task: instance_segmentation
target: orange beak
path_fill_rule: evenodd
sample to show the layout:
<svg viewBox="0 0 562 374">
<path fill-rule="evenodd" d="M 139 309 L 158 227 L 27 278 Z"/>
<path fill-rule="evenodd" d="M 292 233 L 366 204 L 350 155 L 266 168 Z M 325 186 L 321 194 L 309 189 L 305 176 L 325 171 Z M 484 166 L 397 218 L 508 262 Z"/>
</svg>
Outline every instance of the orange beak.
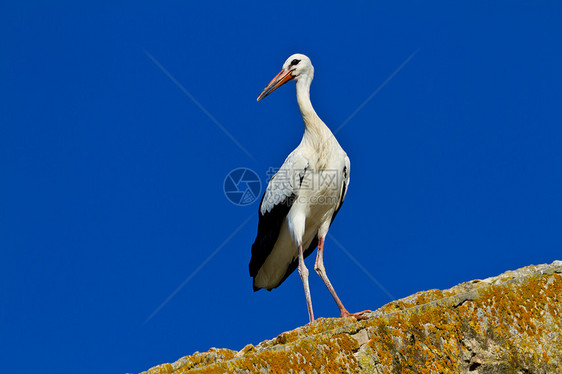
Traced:
<svg viewBox="0 0 562 374">
<path fill-rule="evenodd" d="M 273 79 L 265 88 L 258 97 L 257 100 L 258 102 L 267 96 L 275 90 L 287 82 L 293 79 L 293 76 L 291 75 L 291 71 L 283 69 L 281 72 L 276 75 Z"/>
</svg>

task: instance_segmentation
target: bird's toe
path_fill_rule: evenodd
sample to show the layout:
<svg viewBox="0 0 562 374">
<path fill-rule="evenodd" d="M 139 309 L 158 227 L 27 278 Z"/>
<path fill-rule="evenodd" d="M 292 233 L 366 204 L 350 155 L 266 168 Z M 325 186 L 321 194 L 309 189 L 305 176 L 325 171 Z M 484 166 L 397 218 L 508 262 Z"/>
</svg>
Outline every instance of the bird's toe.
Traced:
<svg viewBox="0 0 562 374">
<path fill-rule="evenodd" d="M 359 312 L 354 313 L 350 313 L 346 310 L 345 310 L 341 312 L 341 317 L 353 317 L 358 320 L 365 320 L 369 318 L 368 313 L 369 313 L 373 312 L 370 310 L 366 310 Z"/>
</svg>

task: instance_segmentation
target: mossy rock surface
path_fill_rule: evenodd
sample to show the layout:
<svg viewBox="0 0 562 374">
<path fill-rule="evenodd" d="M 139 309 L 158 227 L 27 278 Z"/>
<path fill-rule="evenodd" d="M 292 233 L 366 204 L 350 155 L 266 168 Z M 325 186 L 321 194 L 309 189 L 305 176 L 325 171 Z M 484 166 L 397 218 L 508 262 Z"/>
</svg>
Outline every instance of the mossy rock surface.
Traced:
<svg viewBox="0 0 562 374">
<path fill-rule="evenodd" d="M 141 374 L 222 373 L 426 373 L 490 373 L 562 373 L 562 261 L 556 261 L 549 265 L 533 265 L 483 280 L 475 280 L 461 284 L 447 290 L 428 290 L 390 303 L 371 313 L 367 320 L 357 321 L 353 318 L 321 319 L 254 346 L 249 345 L 238 351 L 214 348 L 206 352 L 184 357 L 172 364 L 159 365 Z"/>
</svg>

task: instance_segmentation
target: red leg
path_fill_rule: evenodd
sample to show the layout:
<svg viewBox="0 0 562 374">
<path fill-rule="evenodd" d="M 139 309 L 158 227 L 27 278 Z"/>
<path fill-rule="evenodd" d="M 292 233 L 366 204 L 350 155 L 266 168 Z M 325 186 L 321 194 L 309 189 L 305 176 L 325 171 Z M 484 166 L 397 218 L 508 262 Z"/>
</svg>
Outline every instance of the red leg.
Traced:
<svg viewBox="0 0 562 374">
<path fill-rule="evenodd" d="M 307 306 L 309 317 L 310 322 L 314 322 L 314 316 L 312 306 L 310 291 L 309 287 L 308 276 L 309 272 L 305 265 L 304 260 L 302 245 L 302 243 L 299 244 L 298 271 L 300 276 L 303 283 L 305 294 Z"/>
<path fill-rule="evenodd" d="M 325 238 L 319 238 L 318 245 L 317 255 L 315 265 L 315 270 L 322 279 L 330 292 L 336 303 L 340 311 L 340 316 L 343 317 L 352 316 L 358 319 L 365 319 L 368 317 L 363 315 L 371 311 L 368 310 L 357 313 L 349 313 L 343 305 L 331 283 L 327 276 L 324 266 L 323 261 L 323 254 L 324 242 Z"/>
</svg>

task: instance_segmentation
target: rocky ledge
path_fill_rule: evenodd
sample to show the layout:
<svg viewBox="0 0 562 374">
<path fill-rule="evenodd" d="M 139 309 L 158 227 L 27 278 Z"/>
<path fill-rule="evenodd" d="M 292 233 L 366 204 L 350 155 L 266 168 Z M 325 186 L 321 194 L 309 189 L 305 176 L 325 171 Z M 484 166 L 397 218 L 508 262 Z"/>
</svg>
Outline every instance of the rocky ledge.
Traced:
<svg viewBox="0 0 562 374">
<path fill-rule="evenodd" d="M 371 313 L 367 320 L 357 321 L 352 318 L 321 319 L 253 346 L 249 345 L 239 351 L 212 348 L 207 352 L 184 357 L 174 363 L 157 366 L 141 374 L 220 373 L 474 373 L 562 373 L 562 261 L 556 261 L 549 265 L 532 265 L 494 277 L 462 283 L 450 289 L 424 291 L 386 305 Z"/>
</svg>

